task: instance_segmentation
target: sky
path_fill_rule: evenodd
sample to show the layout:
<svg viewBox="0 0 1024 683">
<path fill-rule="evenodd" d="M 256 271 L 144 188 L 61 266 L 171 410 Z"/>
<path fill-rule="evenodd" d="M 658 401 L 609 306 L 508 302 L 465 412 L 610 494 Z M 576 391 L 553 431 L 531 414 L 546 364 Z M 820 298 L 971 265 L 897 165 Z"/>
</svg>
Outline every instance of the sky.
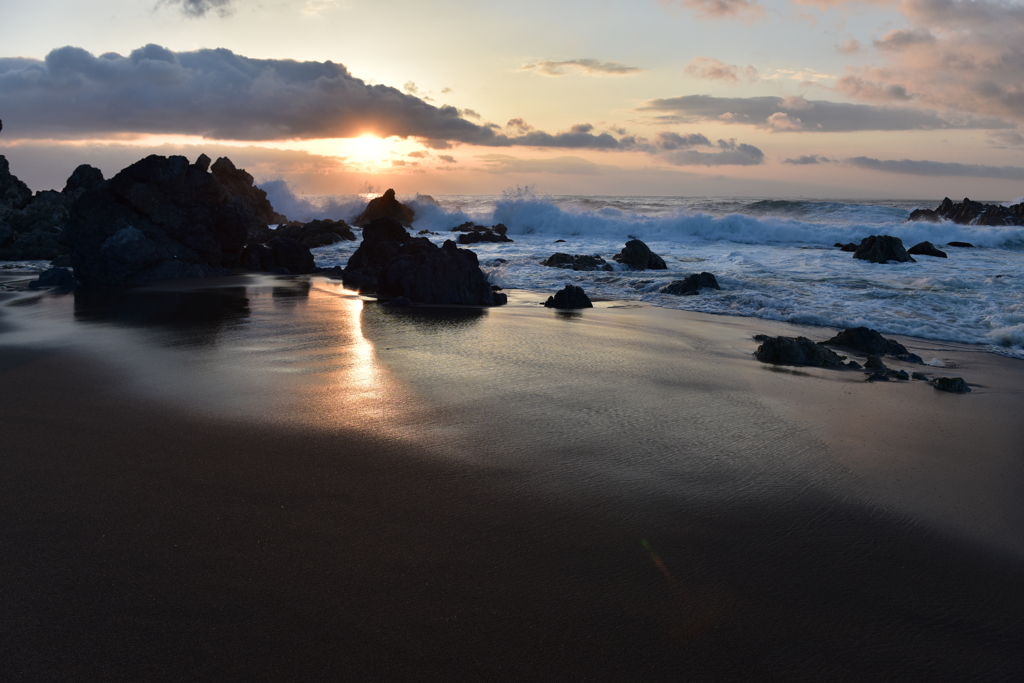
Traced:
<svg viewBox="0 0 1024 683">
<path fill-rule="evenodd" d="M 984 0 L 582 0 L 497 2 L 382 0 L 96 0 L 86 3 L 63 0 L 4 1 L 0 26 L 0 152 L 32 189 L 60 189 L 78 163 L 91 163 L 109 176 L 149 153 L 227 156 L 261 181 L 283 179 L 299 194 L 347 194 L 393 186 L 400 194 L 490 194 L 526 184 L 546 194 L 728 196 L 1014 200 L 1024 192 L 1024 6 L 1015 2 Z"/>
</svg>

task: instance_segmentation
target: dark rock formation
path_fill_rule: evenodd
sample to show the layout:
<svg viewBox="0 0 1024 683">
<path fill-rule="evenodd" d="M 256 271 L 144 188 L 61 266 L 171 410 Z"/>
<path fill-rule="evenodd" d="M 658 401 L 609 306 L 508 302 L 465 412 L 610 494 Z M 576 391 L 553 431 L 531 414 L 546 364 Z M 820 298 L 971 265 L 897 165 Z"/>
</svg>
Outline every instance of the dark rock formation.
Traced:
<svg viewBox="0 0 1024 683">
<path fill-rule="evenodd" d="M 363 240 L 342 273 L 344 284 L 363 293 L 375 293 L 383 300 L 404 297 L 415 303 L 431 304 L 500 305 L 507 302 L 507 296 L 492 289 L 479 265 L 476 254 L 469 250 L 459 249 L 450 239 L 439 248 L 424 237 L 413 237 L 394 219 L 382 216 L 367 224 L 363 231 Z"/>
<path fill-rule="evenodd" d="M 912 211 L 907 220 L 909 221 L 922 222 L 927 222 L 936 223 L 940 221 L 942 217 L 935 210 L 929 209 L 917 209 Z"/>
<path fill-rule="evenodd" d="M 240 266 L 243 249 L 251 232 L 266 231 L 268 222 L 281 218 L 272 208 L 264 192 L 252 185 L 252 177 L 225 158 L 218 159 L 210 168 L 209 158 L 203 155 L 192 165 L 182 156 L 166 157 L 151 155 L 83 193 L 71 206 L 67 227 L 70 254 L 76 277 L 82 285 L 139 285 L 166 278 L 217 276 Z"/>
<path fill-rule="evenodd" d="M 958 241 L 952 241 L 946 244 L 950 247 L 965 248 L 975 248 L 975 245 L 966 242 Z"/>
<path fill-rule="evenodd" d="M 452 229 L 453 232 L 461 232 L 457 239 L 459 244 L 470 244 L 480 242 L 514 242 L 506 236 L 507 227 L 500 223 L 490 227 L 476 225 L 471 222 L 467 222 Z"/>
<path fill-rule="evenodd" d="M 667 265 L 661 257 L 653 253 L 645 243 L 637 239 L 632 239 L 625 244 L 621 252 L 613 257 L 614 261 L 627 265 L 635 270 L 660 269 L 667 269 Z"/>
<path fill-rule="evenodd" d="M 583 289 L 577 286 L 569 284 L 552 296 L 548 298 L 544 305 L 549 308 L 568 309 L 593 308 L 593 304 Z"/>
<path fill-rule="evenodd" d="M 69 201 L 74 201 L 86 191 L 94 188 L 101 184 L 104 180 L 102 172 L 98 169 L 87 164 L 83 164 L 78 166 L 66 182 L 65 186 L 61 193 L 67 197 Z"/>
<path fill-rule="evenodd" d="M 804 337 L 791 338 L 782 336 L 778 337 L 760 336 L 761 344 L 755 352 L 755 357 L 762 362 L 781 365 L 825 367 L 840 366 L 843 360 L 831 350 Z"/>
<path fill-rule="evenodd" d="M 335 243 L 342 240 L 355 241 L 356 237 L 351 228 L 342 220 L 317 219 L 307 223 L 291 222 L 279 225 L 276 230 L 270 231 L 270 236 L 289 238 L 310 249 Z"/>
<path fill-rule="evenodd" d="M 912 372 L 911 375 L 912 379 L 926 381 L 930 381 L 928 377 L 922 373 L 918 372 Z"/>
<path fill-rule="evenodd" d="M 4 156 L 0 154 L 0 212 L 4 209 L 17 210 L 22 209 L 32 200 L 32 192 L 24 182 L 10 173 L 9 164 Z M 4 214 L 0 213 L 1 221 Z"/>
<path fill-rule="evenodd" d="M 932 385 L 938 390 L 954 393 L 969 393 L 971 390 L 965 381 L 959 377 L 939 377 L 932 380 Z"/>
<path fill-rule="evenodd" d="M 833 337 L 821 343 L 825 345 L 841 347 L 872 356 L 879 356 L 886 355 L 903 361 L 921 364 L 923 360 L 918 356 L 908 351 L 905 346 L 894 340 L 885 338 L 875 330 L 863 326 L 845 329 Z"/>
<path fill-rule="evenodd" d="M 947 254 L 944 252 L 938 249 L 929 241 L 925 241 L 915 245 L 908 250 L 908 254 L 913 255 L 924 255 L 942 258 L 947 258 Z"/>
<path fill-rule="evenodd" d="M 721 289 L 714 275 L 707 272 L 703 272 L 698 274 L 692 274 L 682 280 L 676 280 L 660 290 L 662 293 L 678 295 L 694 295 L 699 294 L 701 288 Z"/>
<path fill-rule="evenodd" d="M 862 241 L 854 253 L 854 258 L 875 263 L 886 263 L 890 261 L 905 262 L 914 260 L 907 252 L 899 238 L 886 235 L 872 235 Z"/>
<path fill-rule="evenodd" d="M 837 243 L 833 246 L 840 248 L 841 251 L 846 252 L 856 252 L 859 244 L 853 243 L 849 243 L 845 244 Z"/>
<path fill-rule="evenodd" d="M 78 288 L 78 283 L 68 268 L 56 267 L 47 270 L 40 274 L 37 280 L 29 282 L 28 289 L 53 288 L 68 291 Z"/>
<path fill-rule="evenodd" d="M 587 255 L 574 255 L 558 252 L 541 262 L 541 265 L 566 269 L 571 269 L 577 271 L 610 271 L 614 268 L 598 255 L 589 256 Z"/>
<path fill-rule="evenodd" d="M 382 196 L 375 198 L 369 202 L 363 212 L 353 221 L 353 226 L 364 227 L 376 219 L 383 217 L 388 217 L 407 227 L 411 225 L 414 218 L 414 210 L 397 200 L 393 189 L 388 189 Z"/>
<path fill-rule="evenodd" d="M 281 274 L 304 274 L 314 272 L 316 268 L 313 257 L 308 247 L 289 237 L 274 237 L 265 244 L 253 243 L 247 244 L 243 250 L 239 266 L 247 270 L 271 272 Z"/>
</svg>

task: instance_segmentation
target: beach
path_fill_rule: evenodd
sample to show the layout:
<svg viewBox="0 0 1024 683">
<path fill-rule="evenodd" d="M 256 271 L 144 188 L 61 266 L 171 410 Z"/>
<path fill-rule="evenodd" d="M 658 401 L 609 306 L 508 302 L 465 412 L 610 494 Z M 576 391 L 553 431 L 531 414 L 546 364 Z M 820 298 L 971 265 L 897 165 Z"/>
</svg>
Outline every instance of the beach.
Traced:
<svg viewBox="0 0 1024 683">
<path fill-rule="evenodd" d="M 634 301 L 596 301 L 594 309 L 566 314 L 541 308 L 541 292 L 511 289 L 507 307 L 389 309 L 321 278 L 248 277 L 172 283 L 115 293 L 7 294 L 0 304 L 0 415 L 5 444 L 0 475 L 3 511 L 1 679 L 6 680 L 829 680 L 1008 680 L 1023 672 L 1024 501 L 1020 497 L 1024 363 L 972 344 L 895 337 L 933 365 L 905 367 L 968 380 L 970 395 L 945 394 L 920 381 L 866 382 L 858 371 L 766 366 L 753 358 L 755 333 L 828 339 L 835 329 L 660 308 Z"/>
</svg>

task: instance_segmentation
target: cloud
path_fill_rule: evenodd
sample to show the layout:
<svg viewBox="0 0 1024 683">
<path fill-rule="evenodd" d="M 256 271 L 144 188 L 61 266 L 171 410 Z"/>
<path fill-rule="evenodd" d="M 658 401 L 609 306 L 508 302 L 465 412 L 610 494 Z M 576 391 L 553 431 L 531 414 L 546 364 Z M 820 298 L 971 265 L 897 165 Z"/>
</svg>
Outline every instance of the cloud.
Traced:
<svg viewBox="0 0 1024 683">
<path fill-rule="evenodd" d="M 841 45 L 837 45 L 836 48 L 837 52 L 848 55 L 852 55 L 860 53 L 863 47 L 861 43 L 854 38 L 851 38 Z"/>
<path fill-rule="evenodd" d="M 878 50 L 901 51 L 911 47 L 923 45 L 929 45 L 935 43 L 936 39 L 927 29 L 915 29 L 911 30 L 903 29 L 888 32 L 882 39 L 873 41 L 875 46 Z"/>
<path fill-rule="evenodd" d="M 194 135 L 212 139 L 244 141 L 356 137 L 370 132 L 382 137 L 416 137 L 432 149 L 449 149 L 452 142 L 501 147 L 516 146 L 616 149 L 620 143 L 608 133 L 593 134 L 588 123 L 557 135 L 525 128 L 507 136 L 494 124 L 479 125 L 463 118 L 460 111 L 450 106 L 435 106 L 418 97 L 384 85 L 369 85 L 350 74 L 343 64 L 248 58 L 222 48 L 177 52 L 150 43 L 125 57 L 112 52 L 97 57 L 80 48 L 64 47 L 51 51 L 44 61 L 18 58 L 0 59 L 0 99 L 11 136 L 79 139 L 149 133 Z M 416 90 L 411 81 L 404 87 Z"/>
<path fill-rule="evenodd" d="M 669 5 L 678 4 L 689 9 L 699 16 L 712 19 L 733 18 L 749 22 L 755 21 L 764 17 L 765 13 L 764 8 L 752 0 L 660 0 L 665 4 Z"/>
<path fill-rule="evenodd" d="M 772 96 L 744 98 L 722 98 L 703 95 L 691 95 L 680 97 L 650 100 L 641 107 L 641 111 L 667 112 L 657 119 L 664 122 L 720 121 L 727 123 L 751 125 L 772 129 L 771 117 L 781 113 L 791 115 L 796 112 L 804 131 L 829 132 L 953 129 L 1005 129 L 1013 126 L 999 119 L 978 119 L 971 116 L 941 116 L 933 111 L 843 103 L 797 98 L 786 99 Z"/>
<path fill-rule="evenodd" d="M 160 0 L 159 4 L 175 6 L 180 6 L 180 11 L 187 16 L 192 17 L 201 17 L 214 10 L 221 16 L 228 16 L 233 10 L 234 0 Z"/>
<path fill-rule="evenodd" d="M 698 146 L 711 146 L 711 143 L 707 137 L 701 134 L 694 134 L 682 135 L 672 132 L 660 132 L 656 135 L 654 144 L 659 150 L 670 151 Z"/>
<path fill-rule="evenodd" d="M 711 143 L 708 138 L 701 134 L 691 134 L 683 136 L 673 133 L 659 133 L 654 144 L 654 149 L 647 150 L 668 163 L 677 166 L 741 166 L 758 165 L 764 163 L 764 153 L 759 149 L 749 144 L 739 143 L 734 139 L 726 140 L 719 139 L 716 143 Z M 700 151 L 695 147 L 717 148 L 716 151 Z"/>
<path fill-rule="evenodd" d="M 804 125 L 801 119 L 784 112 L 777 112 L 766 118 L 766 127 L 775 132 L 786 132 L 804 130 Z"/>
<path fill-rule="evenodd" d="M 579 72 L 589 75 L 596 75 L 600 76 L 609 75 L 617 76 L 622 75 L 629 75 L 642 72 L 642 68 L 623 65 L 617 62 L 604 62 L 594 59 L 585 58 L 561 61 L 554 61 L 546 60 L 524 65 L 520 70 L 531 70 L 547 76 L 561 76 L 566 75 L 566 70 Z"/>
<path fill-rule="evenodd" d="M 987 142 L 991 145 L 999 147 L 1015 147 L 1024 146 L 1024 137 L 1016 131 L 999 131 L 987 133 L 988 138 Z"/>
<path fill-rule="evenodd" d="M 906 159 L 898 160 L 882 160 L 863 156 L 845 159 L 845 162 L 858 168 L 909 175 L 938 177 L 945 176 L 992 178 L 1008 180 L 1024 180 L 1024 167 L 1004 166 L 993 166 Z"/>
<path fill-rule="evenodd" d="M 414 151 L 407 154 L 408 157 L 415 158 L 427 158 L 429 155 L 429 153 L 422 151 Z"/>
<path fill-rule="evenodd" d="M 490 172 L 537 173 L 569 174 L 576 175 L 598 175 L 616 169 L 612 166 L 600 165 L 585 159 L 573 156 L 565 156 L 541 159 L 527 159 L 501 154 L 488 154 L 476 156 L 485 164 L 485 170 Z"/>
<path fill-rule="evenodd" d="M 813 165 L 823 163 L 831 163 L 831 159 L 818 155 L 803 155 L 796 158 L 790 158 L 782 160 L 782 163 L 792 165 Z"/>
<path fill-rule="evenodd" d="M 892 83 L 886 85 L 866 80 L 856 76 L 848 75 L 839 79 L 836 84 L 836 90 L 852 98 L 878 102 L 907 101 L 913 99 L 903 85 Z"/>
<path fill-rule="evenodd" d="M 742 81 L 753 83 L 758 80 L 758 70 L 752 66 L 742 67 L 735 65 L 729 65 L 711 57 L 696 56 L 684 69 L 686 74 L 699 78 L 722 81 L 727 83 L 736 84 Z"/>
<path fill-rule="evenodd" d="M 439 155 L 438 158 L 442 161 L 446 163 L 456 163 L 456 159 L 450 155 Z"/>
</svg>

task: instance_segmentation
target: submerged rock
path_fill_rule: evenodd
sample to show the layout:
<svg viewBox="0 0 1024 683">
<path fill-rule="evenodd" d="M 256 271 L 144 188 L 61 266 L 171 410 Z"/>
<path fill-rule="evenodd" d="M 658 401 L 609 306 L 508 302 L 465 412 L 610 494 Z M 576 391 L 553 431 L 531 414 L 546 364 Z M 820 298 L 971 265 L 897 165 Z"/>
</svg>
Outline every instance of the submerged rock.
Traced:
<svg viewBox="0 0 1024 683">
<path fill-rule="evenodd" d="M 932 380 L 932 385 L 938 390 L 953 393 L 969 393 L 971 390 L 965 381 L 959 377 L 939 377 Z"/>
<path fill-rule="evenodd" d="M 381 196 L 370 200 L 364 210 L 352 223 L 358 227 L 364 227 L 376 219 L 384 217 L 390 218 L 407 227 L 411 226 L 414 216 L 414 209 L 398 201 L 394 189 L 389 189 Z"/>
<path fill-rule="evenodd" d="M 658 255 L 653 253 L 645 243 L 638 239 L 632 239 L 627 242 L 619 254 L 612 257 L 614 261 L 627 265 L 635 270 L 657 269 L 662 270 L 667 269 L 665 261 Z"/>
<path fill-rule="evenodd" d="M 975 245 L 966 242 L 958 241 L 952 241 L 947 243 L 947 246 L 951 247 L 962 248 L 975 248 Z"/>
<path fill-rule="evenodd" d="M 542 261 L 541 265 L 578 271 L 610 271 L 614 270 L 613 266 L 597 255 L 573 255 L 559 252 Z"/>
<path fill-rule="evenodd" d="M 697 274 L 691 274 L 684 279 L 674 281 L 659 291 L 663 293 L 677 295 L 694 295 L 699 294 L 701 288 L 721 289 L 714 275 L 708 272 L 704 272 Z"/>
<path fill-rule="evenodd" d="M 905 346 L 894 340 L 885 338 L 875 330 L 863 326 L 854 328 L 846 328 L 833 337 L 821 343 L 825 345 L 841 347 L 857 351 L 872 356 L 888 355 L 899 360 L 921 364 L 923 360 L 918 356 L 908 351 Z"/>
<path fill-rule="evenodd" d="M 904 262 L 915 261 L 907 252 L 900 238 L 886 235 L 872 235 L 863 240 L 854 253 L 854 259 L 866 260 L 873 263 L 886 263 L 890 261 Z"/>
<path fill-rule="evenodd" d="M 548 298 L 544 305 L 549 308 L 568 309 L 593 308 L 593 305 L 590 299 L 582 288 L 574 285 L 569 284 L 552 296 Z"/>
<path fill-rule="evenodd" d="M 842 359 L 830 349 L 820 345 L 804 337 L 791 338 L 782 336 L 776 337 L 762 336 L 761 344 L 755 352 L 755 357 L 762 362 L 781 365 L 824 367 L 838 366 L 842 364 Z"/>
<path fill-rule="evenodd" d="M 452 229 L 453 232 L 461 232 L 457 239 L 458 244 L 469 244 L 481 242 L 514 242 L 506 236 L 507 227 L 500 223 L 490 227 L 476 225 L 471 222 L 467 222 Z"/>
<path fill-rule="evenodd" d="M 924 255 L 942 258 L 947 258 L 947 254 L 944 252 L 938 249 L 929 241 L 925 241 L 915 245 L 908 250 L 908 254 L 915 255 Z"/>
</svg>

